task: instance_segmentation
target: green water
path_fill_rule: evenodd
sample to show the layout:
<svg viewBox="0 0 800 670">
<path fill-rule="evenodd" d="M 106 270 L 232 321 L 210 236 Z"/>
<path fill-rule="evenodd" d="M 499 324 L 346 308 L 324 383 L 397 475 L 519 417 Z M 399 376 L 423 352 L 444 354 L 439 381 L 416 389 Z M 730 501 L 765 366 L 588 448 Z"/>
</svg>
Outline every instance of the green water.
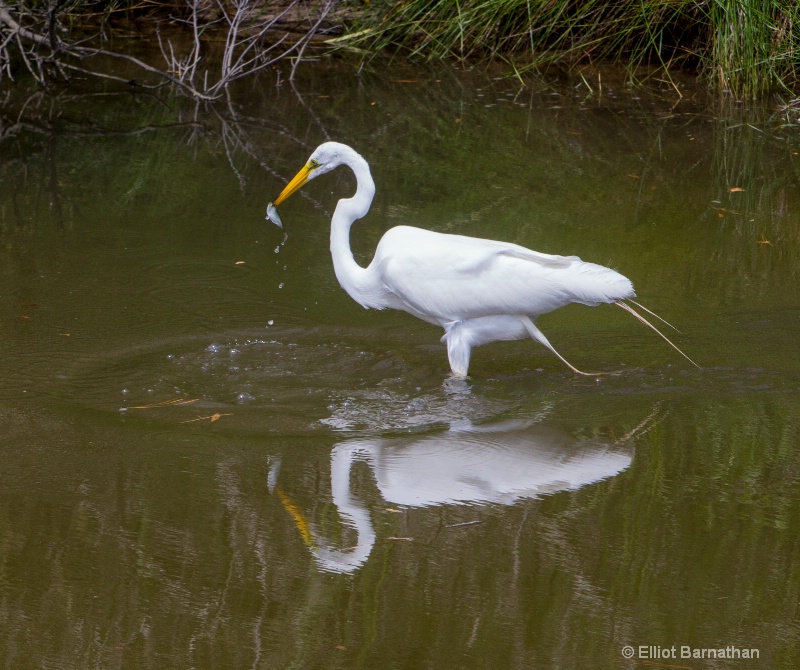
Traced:
<svg viewBox="0 0 800 670">
<path fill-rule="evenodd" d="M 198 109 L 184 101 L 93 90 L 5 98 L 0 147 L 0 666 L 7 668 L 629 668 L 795 668 L 800 662 L 800 357 L 796 351 L 800 324 L 800 130 L 735 103 L 716 105 L 689 88 L 640 91 L 620 85 L 545 84 L 526 87 L 482 73 L 387 69 L 355 76 L 352 68 L 320 63 L 300 73 L 295 87 L 266 78 L 235 92 L 233 108 Z M 571 306 L 540 319 L 539 325 L 559 351 L 578 368 L 622 374 L 579 379 L 534 341 L 491 345 L 475 351 L 468 381 L 451 380 L 440 331 L 403 313 L 364 311 L 337 286 L 328 252 L 328 221 L 336 201 L 355 185 L 344 169 L 315 181 L 281 207 L 284 232 L 264 220 L 266 205 L 326 138 L 347 142 L 368 158 L 378 189 L 371 214 L 352 229 L 355 254 L 365 264 L 383 232 L 397 223 L 498 239 L 613 266 L 632 279 L 642 302 L 681 329 L 670 337 L 703 367 L 699 371 L 620 309 Z M 681 659 L 681 648 L 758 650 L 756 659 Z"/>
</svg>

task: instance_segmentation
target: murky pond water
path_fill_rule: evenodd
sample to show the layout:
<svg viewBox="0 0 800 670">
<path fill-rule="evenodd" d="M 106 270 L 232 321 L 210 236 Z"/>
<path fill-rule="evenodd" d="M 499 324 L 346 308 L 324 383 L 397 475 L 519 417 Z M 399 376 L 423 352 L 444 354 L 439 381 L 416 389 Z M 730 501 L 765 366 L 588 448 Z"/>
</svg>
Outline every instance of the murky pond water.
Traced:
<svg viewBox="0 0 800 670">
<path fill-rule="evenodd" d="M 608 84 L 526 88 L 479 73 L 390 69 L 355 76 L 352 68 L 321 64 L 302 72 L 294 87 L 265 80 L 239 90 L 234 109 L 196 110 L 184 103 L 106 92 L 49 99 L 7 100 L 0 154 L 0 332 L 4 354 L 0 374 L 0 659 L 6 668 L 617 668 L 621 667 L 794 668 L 800 663 L 800 281 L 800 133 L 741 105 L 710 108 L 699 92 L 644 91 Z M 699 371 L 620 309 L 570 306 L 537 322 L 560 352 L 578 367 L 622 374 L 579 379 L 534 341 L 491 345 L 475 351 L 468 381 L 451 380 L 440 331 L 403 313 L 364 311 L 339 288 L 330 263 L 327 225 L 336 200 L 354 187 L 345 169 L 312 183 L 281 208 L 284 232 L 264 220 L 266 204 L 326 138 L 350 143 L 370 161 L 378 190 L 371 214 L 352 229 L 355 254 L 365 264 L 384 230 L 398 223 L 498 239 L 613 266 L 632 279 L 642 302 L 680 328 L 674 341 L 703 367 Z"/>
</svg>

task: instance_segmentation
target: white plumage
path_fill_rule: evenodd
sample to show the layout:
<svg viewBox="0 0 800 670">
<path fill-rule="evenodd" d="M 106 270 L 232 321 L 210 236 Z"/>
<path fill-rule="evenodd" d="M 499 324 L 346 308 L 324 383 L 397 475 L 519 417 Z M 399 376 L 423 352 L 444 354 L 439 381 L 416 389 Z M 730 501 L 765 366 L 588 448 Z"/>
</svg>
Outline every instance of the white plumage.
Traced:
<svg viewBox="0 0 800 670">
<path fill-rule="evenodd" d="M 353 222 L 367 215 L 376 189 L 367 162 L 348 145 L 327 141 L 315 150 L 306 164 L 274 201 L 277 206 L 308 181 L 341 165 L 346 165 L 354 172 L 357 182 L 356 195 L 338 201 L 331 223 L 331 253 L 338 282 L 354 300 L 366 308 L 402 310 L 428 322 L 442 327 L 452 373 L 458 376 L 467 376 L 472 348 L 492 342 L 534 338 L 547 347 L 576 373 L 583 374 L 560 356 L 534 323 L 535 318 L 571 303 L 595 306 L 604 303 L 614 303 L 630 312 L 676 347 L 653 326 L 623 301 L 636 297 L 631 281 L 613 269 L 582 261 L 579 257 L 544 254 L 510 243 L 435 232 L 409 226 L 397 226 L 386 232 L 377 246 L 373 261 L 364 269 L 357 264 L 350 248 L 349 233 Z"/>
</svg>

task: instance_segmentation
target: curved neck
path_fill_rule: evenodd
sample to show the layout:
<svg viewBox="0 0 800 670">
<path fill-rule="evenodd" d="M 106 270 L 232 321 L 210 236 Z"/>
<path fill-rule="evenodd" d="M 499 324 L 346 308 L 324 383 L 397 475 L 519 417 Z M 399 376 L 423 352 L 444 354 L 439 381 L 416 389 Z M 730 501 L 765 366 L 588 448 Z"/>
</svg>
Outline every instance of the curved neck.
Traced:
<svg viewBox="0 0 800 670">
<path fill-rule="evenodd" d="M 335 273 L 340 284 L 353 299 L 362 304 L 360 283 L 365 271 L 354 259 L 350 246 L 349 232 L 353 222 L 365 216 L 369 210 L 375 193 L 375 186 L 367 162 L 359 155 L 354 153 L 345 163 L 354 172 L 357 182 L 356 194 L 350 198 L 342 199 L 338 202 L 331 221 L 330 247 Z"/>
<path fill-rule="evenodd" d="M 338 549 L 323 543 L 316 536 L 317 546 L 314 555 L 317 562 L 323 569 L 341 573 L 352 572 L 365 563 L 370 555 L 376 540 L 376 535 L 368 509 L 351 495 L 350 477 L 353 463 L 357 460 L 369 460 L 370 453 L 364 450 L 358 441 L 341 443 L 333 449 L 331 455 L 331 484 L 332 498 L 341 519 L 356 532 L 356 544 L 346 549 Z"/>
</svg>

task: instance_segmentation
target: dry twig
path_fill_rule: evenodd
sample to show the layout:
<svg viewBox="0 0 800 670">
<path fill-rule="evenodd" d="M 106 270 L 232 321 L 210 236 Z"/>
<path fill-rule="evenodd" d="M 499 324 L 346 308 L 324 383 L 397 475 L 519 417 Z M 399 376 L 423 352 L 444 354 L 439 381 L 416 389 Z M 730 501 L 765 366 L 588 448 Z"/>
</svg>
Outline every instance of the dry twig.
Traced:
<svg viewBox="0 0 800 670">
<path fill-rule="evenodd" d="M 68 72 L 79 72 L 86 75 L 122 80 L 117 77 L 77 64 L 100 56 L 124 61 L 199 100 L 210 101 L 219 98 L 232 81 L 258 73 L 285 58 L 293 57 L 292 78 L 309 44 L 339 0 L 324 0 L 318 5 L 316 16 L 308 16 L 309 27 L 301 39 L 289 43 L 288 32 L 273 42 L 268 42 L 268 35 L 299 4 L 299 0 L 292 0 L 276 14 L 269 14 L 253 0 L 214 0 L 222 19 L 204 19 L 202 0 L 186 0 L 190 17 L 182 22 L 191 28 L 192 42 L 188 54 L 182 55 L 170 39 L 164 40 L 159 30 L 157 36 L 165 68 L 156 67 L 132 55 L 62 39 L 60 35 L 66 32 L 59 21 L 64 0 L 54 0 L 48 5 L 27 8 L 23 0 L 12 9 L 5 0 L 0 0 L 0 78 L 13 76 L 11 50 L 15 50 L 27 69 L 42 86 L 53 76 L 67 78 Z M 205 34 L 219 25 L 226 26 L 223 52 L 217 70 L 200 67 L 208 61 Z"/>
</svg>

